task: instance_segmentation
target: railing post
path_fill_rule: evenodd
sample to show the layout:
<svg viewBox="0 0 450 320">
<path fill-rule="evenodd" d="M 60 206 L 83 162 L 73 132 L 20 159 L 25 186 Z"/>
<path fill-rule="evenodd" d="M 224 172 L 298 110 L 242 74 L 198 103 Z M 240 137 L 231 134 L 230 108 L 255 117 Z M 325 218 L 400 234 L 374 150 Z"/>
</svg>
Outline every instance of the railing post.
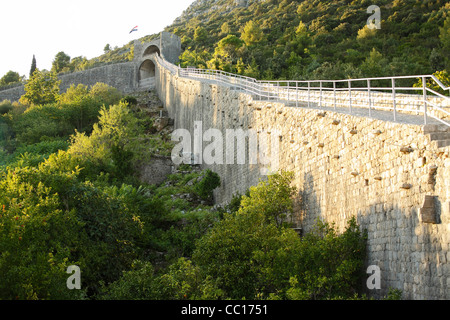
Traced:
<svg viewBox="0 0 450 320">
<path fill-rule="evenodd" d="M 320 85 L 320 89 L 319 93 L 320 91 L 319 95 L 320 93 L 319 98 L 319 108 L 322 108 L 322 82 L 321 80 L 319 81 Z"/>
<path fill-rule="evenodd" d="M 337 82 L 333 81 L 333 86 L 334 102 L 334 109 L 335 111 L 337 106 L 336 101 L 336 83 Z"/>
<path fill-rule="evenodd" d="M 296 80 L 296 107 L 300 106 L 297 104 L 299 104 L 298 89 L 298 83 Z"/>
<path fill-rule="evenodd" d="M 424 77 L 422 77 L 423 90 L 423 94 L 424 110 L 424 125 L 427 125 L 427 99 L 426 82 L 426 78 Z"/>
<path fill-rule="evenodd" d="M 277 101 L 280 101 L 280 84 L 281 83 L 277 82 Z"/>
<path fill-rule="evenodd" d="M 370 79 L 367 79 L 368 96 L 369 102 L 369 117 L 371 117 L 372 106 L 371 93 L 371 88 Z"/>
<path fill-rule="evenodd" d="M 395 78 L 392 78 L 392 91 L 393 107 L 394 117 L 394 121 L 398 120 L 397 119 L 397 115 L 396 102 L 396 95 L 395 82 Z"/>
<path fill-rule="evenodd" d="M 288 80 L 287 85 L 287 99 L 289 105 L 290 95 L 290 83 Z"/>
<path fill-rule="evenodd" d="M 349 103 L 350 111 L 351 115 L 353 113 L 352 110 L 352 99 L 351 86 L 351 82 L 349 79 L 348 83 L 349 93 Z"/>
<path fill-rule="evenodd" d="M 310 106 L 310 83 L 308 80 L 308 109 Z"/>
</svg>

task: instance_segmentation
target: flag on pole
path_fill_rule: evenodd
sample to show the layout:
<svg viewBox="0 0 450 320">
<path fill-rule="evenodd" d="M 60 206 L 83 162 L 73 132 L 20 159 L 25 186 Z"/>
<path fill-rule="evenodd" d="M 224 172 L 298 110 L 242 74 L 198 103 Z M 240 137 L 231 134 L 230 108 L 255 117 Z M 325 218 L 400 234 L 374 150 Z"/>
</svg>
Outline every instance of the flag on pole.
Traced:
<svg viewBox="0 0 450 320">
<path fill-rule="evenodd" d="M 138 26 L 136 26 L 128 33 L 130 34 L 135 31 L 138 31 L 137 27 L 138 29 Z"/>
</svg>

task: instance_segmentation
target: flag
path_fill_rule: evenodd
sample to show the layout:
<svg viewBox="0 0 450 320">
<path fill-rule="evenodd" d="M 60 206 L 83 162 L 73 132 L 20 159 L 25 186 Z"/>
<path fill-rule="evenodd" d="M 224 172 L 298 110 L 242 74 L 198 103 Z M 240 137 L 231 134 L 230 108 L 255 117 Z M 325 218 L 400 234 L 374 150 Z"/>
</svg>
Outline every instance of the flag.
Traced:
<svg viewBox="0 0 450 320">
<path fill-rule="evenodd" d="M 137 30 L 138 26 L 136 26 L 128 33 L 130 34 L 134 31 L 138 31 L 138 28 Z"/>
</svg>

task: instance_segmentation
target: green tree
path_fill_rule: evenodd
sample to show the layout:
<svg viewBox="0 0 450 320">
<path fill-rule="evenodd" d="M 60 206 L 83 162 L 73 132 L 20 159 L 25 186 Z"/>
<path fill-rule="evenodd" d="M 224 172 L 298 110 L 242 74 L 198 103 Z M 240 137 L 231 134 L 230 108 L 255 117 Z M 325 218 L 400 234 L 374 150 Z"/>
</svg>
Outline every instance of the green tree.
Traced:
<svg viewBox="0 0 450 320">
<path fill-rule="evenodd" d="M 306 26 L 303 22 L 300 22 L 298 27 L 297 28 L 295 33 L 295 37 L 291 44 L 295 47 L 295 52 L 303 57 L 304 57 L 309 53 L 309 49 L 312 44 L 312 39 L 308 30 Z"/>
<path fill-rule="evenodd" d="M 373 48 L 369 55 L 363 63 L 361 64 L 360 69 L 363 71 L 365 76 L 369 77 L 373 77 L 382 76 L 384 73 L 385 67 L 387 64 L 387 60 L 383 58 L 383 55 L 374 48 Z"/>
<path fill-rule="evenodd" d="M 23 77 L 20 76 L 19 73 L 12 71 L 8 71 L 0 80 L 0 86 L 3 86 L 15 83 L 21 82 Z"/>
<path fill-rule="evenodd" d="M 231 29 L 228 23 L 229 22 L 224 22 L 221 26 L 221 35 L 224 35 L 225 36 L 231 33 Z"/>
<path fill-rule="evenodd" d="M 19 101 L 24 104 L 44 104 L 49 103 L 56 102 L 57 98 L 59 94 L 59 86 L 61 81 L 57 78 L 56 74 L 52 72 L 42 72 L 37 69 L 33 74 L 33 76 L 29 79 L 25 85 L 25 94 L 21 97 Z"/>
<path fill-rule="evenodd" d="M 30 77 L 31 78 L 34 73 L 34 71 L 35 71 L 37 67 L 36 64 L 36 60 L 35 55 L 33 55 L 32 62 L 29 75 Z"/>
<path fill-rule="evenodd" d="M 89 136 L 84 133 L 77 132 L 72 139 L 72 145 L 68 148 L 68 153 L 77 159 L 86 160 L 90 165 L 89 169 L 95 174 L 102 171 L 110 173 L 115 178 L 122 178 L 127 175 L 132 175 L 132 163 L 145 156 L 145 147 L 139 139 L 142 129 L 138 122 L 138 120 L 131 112 L 127 104 L 123 102 L 107 107 L 103 106 L 100 111 L 99 122 L 94 124 L 92 134 Z"/>
<path fill-rule="evenodd" d="M 263 39 L 264 35 L 263 31 L 261 29 L 257 23 L 252 20 L 251 20 L 246 23 L 246 24 L 243 29 L 241 34 L 241 38 L 245 43 L 248 46 L 256 45 L 257 44 Z"/>
<path fill-rule="evenodd" d="M 241 201 L 239 210 L 235 213 L 226 213 L 223 220 L 217 223 L 209 233 L 200 239 L 192 259 L 206 275 L 216 279 L 217 286 L 231 298 L 238 299 L 246 298 L 253 299 L 259 294 L 267 295 L 286 285 L 289 279 L 285 272 L 289 269 L 286 252 L 292 250 L 299 238 L 292 229 L 281 227 L 281 219 L 292 210 L 292 196 L 296 189 L 289 185 L 293 173 L 283 173 L 270 176 L 268 181 L 261 181 L 256 187 L 250 188 L 248 196 L 243 196 Z"/>
<path fill-rule="evenodd" d="M 201 45 L 205 44 L 206 41 L 208 37 L 208 33 L 205 28 L 204 28 L 201 26 L 197 26 L 194 33 L 194 41 Z"/>
<path fill-rule="evenodd" d="M 305 235 L 296 250 L 292 253 L 296 262 L 290 281 L 290 287 L 286 292 L 288 299 L 301 300 L 336 299 L 353 299 L 360 290 L 360 285 L 364 275 L 364 262 L 366 254 L 366 248 L 367 232 L 360 230 L 354 217 L 348 221 L 345 231 L 339 235 L 334 225 L 318 221 L 313 230 Z"/>
<path fill-rule="evenodd" d="M 182 54 L 180 58 L 181 62 L 181 66 L 185 68 L 186 67 L 193 66 L 199 68 L 206 68 L 207 64 L 207 62 L 210 58 L 210 54 L 205 50 L 201 51 L 186 49 Z"/>
<path fill-rule="evenodd" d="M 445 57 L 446 67 L 447 70 L 450 70 L 450 59 L 449 55 L 450 49 L 450 16 L 448 16 L 444 22 L 443 26 L 439 28 L 440 33 L 439 37 L 442 47 L 443 56 Z"/>
<path fill-rule="evenodd" d="M 234 35 L 228 35 L 228 36 L 219 41 L 215 49 L 214 56 L 213 60 L 209 61 L 209 67 L 212 68 L 219 69 L 230 72 L 233 71 L 232 67 L 237 61 L 240 55 L 240 50 L 244 44 L 243 40 L 240 39 Z"/>
<path fill-rule="evenodd" d="M 103 50 L 104 50 L 104 53 L 107 53 L 111 51 L 111 47 L 110 44 L 106 44 Z"/>
<path fill-rule="evenodd" d="M 436 71 L 436 72 L 432 74 L 441 82 L 443 86 L 448 87 L 450 87 L 450 73 L 445 70 L 442 71 Z M 431 78 L 427 80 L 427 87 L 444 95 L 448 95 L 449 94 L 448 90 L 443 90 L 440 85 L 433 80 Z M 412 86 L 422 89 L 423 85 L 422 78 L 419 78 L 417 82 Z"/>
<path fill-rule="evenodd" d="M 69 67 L 70 71 L 80 71 L 85 70 L 89 62 L 88 61 L 86 57 L 78 56 L 80 57 L 75 57 L 72 59 L 71 60 Z"/>
<path fill-rule="evenodd" d="M 51 71 L 57 73 L 64 72 L 62 71 L 67 71 L 66 68 L 68 68 L 70 63 L 70 56 L 61 51 L 57 53 L 52 63 L 52 67 Z"/>
<path fill-rule="evenodd" d="M 292 214 L 293 208 L 293 198 L 296 192 L 296 187 L 290 185 L 294 175 L 292 172 L 284 172 L 279 174 L 270 175 L 266 181 L 262 181 L 255 187 L 250 187 L 249 194 L 243 196 L 241 202 L 242 212 L 255 211 L 264 213 L 268 221 L 272 222 L 280 226 L 282 222 L 286 219 L 287 215 Z"/>
<path fill-rule="evenodd" d="M 260 295 L 266 297 L 277 290 L 287 286 L 289 278 L 284 271 L 280 272 L 281 267 L 286 267 L 285 271 L 289 269 L 287 261 L 288 255 L 284 254 L 293 250 L 298 239 L 297 234 L 291 229 L 277 227 L 274 222 L 269 222 L 263 212 L 252 210 L 240 210 L 235 214 L 224 213 L 224 219 L 215 224 L 212 230 L 198 241 L 197 247 L 193 255 L 193 261 L 200 269 L 204 276 L 214 279 L 218 288 L 224 292 L 226 297 L 233 299 L 255 299 Z"/>
</svg>

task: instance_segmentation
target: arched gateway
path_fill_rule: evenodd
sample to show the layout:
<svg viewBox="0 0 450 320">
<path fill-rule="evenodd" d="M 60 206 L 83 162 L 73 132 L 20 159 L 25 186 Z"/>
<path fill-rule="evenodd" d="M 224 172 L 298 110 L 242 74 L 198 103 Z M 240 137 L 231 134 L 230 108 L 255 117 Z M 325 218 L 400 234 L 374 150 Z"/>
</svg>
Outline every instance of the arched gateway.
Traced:
<svg viewBox="0 0 450 320">
<path fill-rule="evenodd" d="M 142 43 L 138 40 L 135 41 L 134 46 L 134 62 L 136 66 L 136 81 L 139 88 L 149 89 L 153 88 L 155 83 L 156 71 L 154 58 L 154 54 L 156 54 L 167 61 L 174 63 L 178 62 L 178 58 L 181 53 L 181 42 L 178 36 L 163 31 L 158 38 L 146 43 Z"/>
</svg>

